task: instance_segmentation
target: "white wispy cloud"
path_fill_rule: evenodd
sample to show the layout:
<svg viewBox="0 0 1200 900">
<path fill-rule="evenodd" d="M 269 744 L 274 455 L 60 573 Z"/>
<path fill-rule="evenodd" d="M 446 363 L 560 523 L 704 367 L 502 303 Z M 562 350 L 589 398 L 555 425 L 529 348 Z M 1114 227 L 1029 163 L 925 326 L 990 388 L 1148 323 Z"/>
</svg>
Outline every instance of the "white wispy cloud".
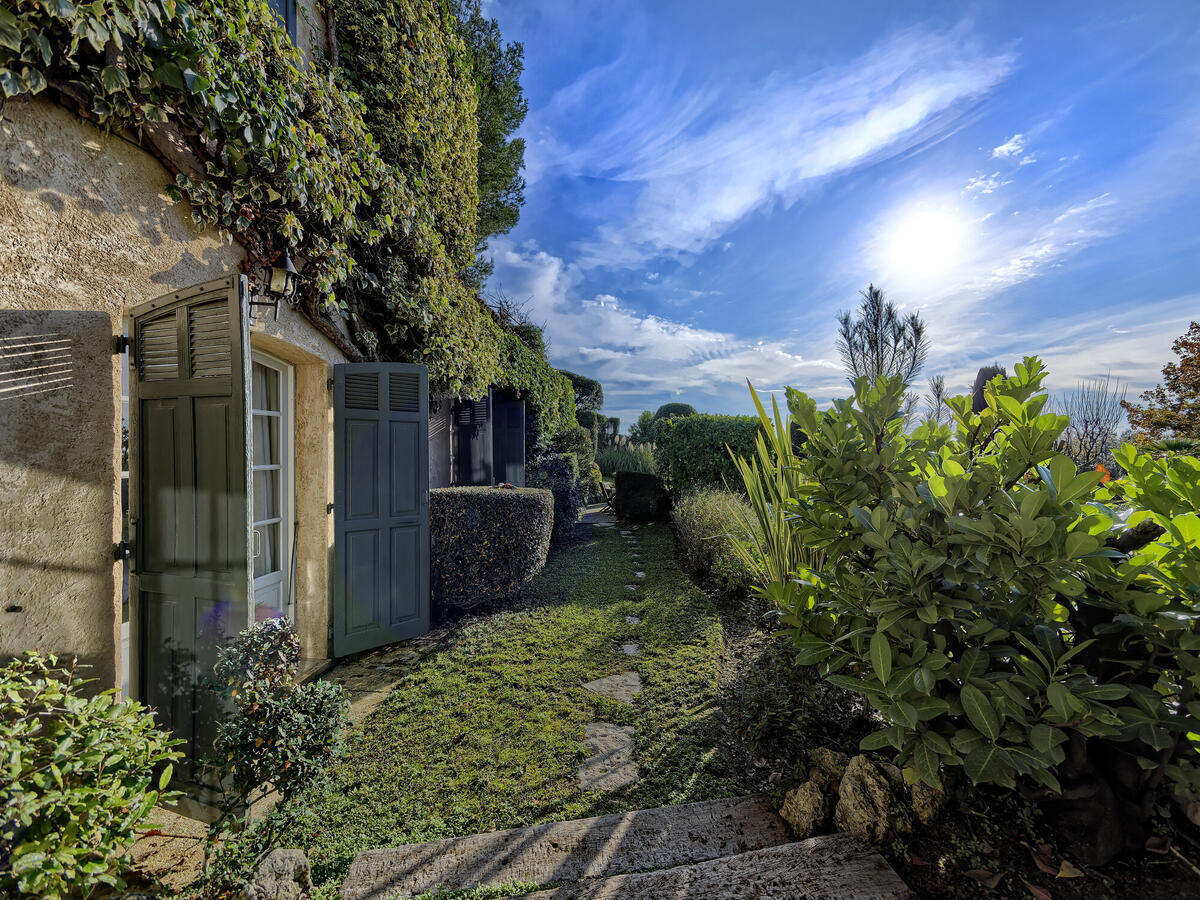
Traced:
<svg viewBox="0 0 1200 900">
<path fill-rule="evenodd" d="M 890 156 L 949 132 L 970 103 L 989 92 L 1011 71 L 1015 60 L 1009 52 L 985 52 L 964 28 L 943 32 L 908 30 L 895 34 L 848 63 L 804 74 L 782 73 L 733 99 L 710 87 L 682 89 L 668 70 L 639 62 L 640 77 L 629 80 L 624 60 L 591 70 L 555 96 L 528 129 L 532 179 L 554 173 L 607 179 L 627 201 L 624 209 L 608 208 L 597 234 L 578 249 L 581 265 L 634 265 L 654 256 L 700 252 L 749 215 L 773 203 L 792 203 L 811 182 Z M 592 127 L 580 129 L 580 110 L 587 110 Z M 612 96 L 615 83 L 623 86 L 616 104 Z"/>
<path fill-rule="evenodd" d="M 1003 179 L 1000 172 L 994 172 L 989 175 L 980 174 L 971 178 L 963 189 L 967 194 L 990 194 L 1011 183 L 1011 179 Z"/>
<path fill-rule="evenodd" d="M 1023 153 L 1026 143 L 1026 138 L 1024 134 L 1018 133 L 1009 138 L 1003 143 L 992 149 L 992 158 L 1010 158 L 1018 156 Z"/>
</svg>

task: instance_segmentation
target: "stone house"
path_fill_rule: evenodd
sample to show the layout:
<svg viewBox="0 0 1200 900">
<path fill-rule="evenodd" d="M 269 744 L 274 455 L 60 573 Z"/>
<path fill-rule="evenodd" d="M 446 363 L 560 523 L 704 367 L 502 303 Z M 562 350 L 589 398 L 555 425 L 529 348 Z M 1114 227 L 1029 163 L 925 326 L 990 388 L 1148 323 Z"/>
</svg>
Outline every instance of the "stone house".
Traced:
<svg viewBox="0 0 1200 900">
<path fill-rule="evenodd" d="M 523 480 L 523 442 L 518 456 L 510 436 L 524 429 L 523 403 L 498 395 L 478 403 L 430 402 L 423 366 L 353 362 L 350 338 L 328 322 L 322 328 L 245 277 L 243 247 L 193 225 L 187 204 L 171 204 L 165 192 L 170 176 L 152 155 L 123 135 L 107 134 L 46 99 L 8 102 L 8 132 L 0 135 L 0 538 L 0 659 L 34 648 L 88 665 L 88 676 L 152 705 L 195 757 L 210 742 L 219 709 L 203 683 L 219 640 L 262 618 L 286 614 L 297 626 L 305 667 L 314 671 L 333 658 L 425 632 L 429 625 L 428 487 L 444 484 Z M 295 43 L 308 54 L 325 40 L 314 0 L 272 0 Z"/>
</svg>

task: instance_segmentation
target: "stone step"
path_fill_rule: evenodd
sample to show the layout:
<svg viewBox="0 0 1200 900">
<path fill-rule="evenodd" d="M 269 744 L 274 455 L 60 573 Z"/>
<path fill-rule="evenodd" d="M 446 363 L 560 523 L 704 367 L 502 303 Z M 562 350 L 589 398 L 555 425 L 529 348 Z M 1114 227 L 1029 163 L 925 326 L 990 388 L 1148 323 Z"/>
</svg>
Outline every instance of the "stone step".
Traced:
<svg viewBox="0 0 1200 900">
<path fill-rule="evenodd" d="M 849 834 L 819 836 L 793 843 L 666 869 L 582 881 L 524 895 L 525 900 L 736 900 L 898 900 L 914 896 L 884 859 L 872 847 Z"/>
<path fill-rule="evenodd" d="M 439 888 L 454 889 L 519 882 L 552 884 L 683 865 L 786 843 L 792 838 L 783 820 L 772 810 L 766 797 L 754 796 L 658 808 L 487 833 L 358 853 L 341 888 L 343 900 L 375 900 L 416 896 Z"/>
</svg>

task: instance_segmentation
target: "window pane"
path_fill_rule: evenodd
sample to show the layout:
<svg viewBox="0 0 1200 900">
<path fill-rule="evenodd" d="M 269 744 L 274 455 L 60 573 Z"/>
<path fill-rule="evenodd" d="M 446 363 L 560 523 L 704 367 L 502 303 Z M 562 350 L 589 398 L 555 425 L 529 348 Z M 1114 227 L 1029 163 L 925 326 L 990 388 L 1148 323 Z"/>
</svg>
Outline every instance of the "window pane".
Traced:
<svg viewBox="0 0 1200 900">
<path fill-rule="evenodd" d="M 253 453 L 253 465 L 258 466 L 276 464 L 280 463 L 278 433 L 280 422 L 278 417 L 254 415 L 253 420 L 253 431 L 252 435 Z"/>
<path fill-rule="evenodd" d="M 279 470 L 254 471 L 254 500 L 253 521 L 260 521 L 280 516 L 278 479 L 280 474 Z"/>
<path fill-rule="evenodd" d="M 252 405 L 254 409 L 276 411 L 280 411 L 279 396 L 279 372 L 260 363 L 254 362 L 252 368 Z"/>
<path fill-rule="evenodd" d="M 280 527 L 277 523 L 272 525 L 258 526 L 255 530 L 256 534 L 254 544 L 254 548 L 257 554 L 254 561 L 254 574 L 256 578 L 279 570 L 279 549 Z"/>
</svg>

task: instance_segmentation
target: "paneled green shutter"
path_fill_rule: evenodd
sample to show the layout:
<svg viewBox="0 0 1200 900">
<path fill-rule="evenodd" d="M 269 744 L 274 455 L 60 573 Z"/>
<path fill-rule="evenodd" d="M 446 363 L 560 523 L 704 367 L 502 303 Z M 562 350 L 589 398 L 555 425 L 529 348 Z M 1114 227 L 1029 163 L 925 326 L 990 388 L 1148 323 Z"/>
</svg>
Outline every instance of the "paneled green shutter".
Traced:
<svg viewBox="0 0 1200 900">
<path fill-rule="evenodd" d="M 429 630 L 428 392 L 426 367 L 392 362 L 336 365 L 334 382 L 335 482 L 334 653 L 342 656 L 422 634 Z"/>
<path fill-rule="evenodd" d="M 161 297 L 132 309 L 130 377 L 130 530 L 133 543 L 131 590 L 136 612 L 136 683 L 139 699 L 155 708 L 159 721 L 185 742 L 187 759 L 179 773 L 186 781 L 199 782 L 198 758 L 209 752 L 221 712 L 216 694 L 209 686 L 218 645 L 246 627 L 251 589 L 251 533 L 248 500 L 250 490 L 248 392 L 250 365 L 245 277 L 236 275 Z"/>
</svg>

